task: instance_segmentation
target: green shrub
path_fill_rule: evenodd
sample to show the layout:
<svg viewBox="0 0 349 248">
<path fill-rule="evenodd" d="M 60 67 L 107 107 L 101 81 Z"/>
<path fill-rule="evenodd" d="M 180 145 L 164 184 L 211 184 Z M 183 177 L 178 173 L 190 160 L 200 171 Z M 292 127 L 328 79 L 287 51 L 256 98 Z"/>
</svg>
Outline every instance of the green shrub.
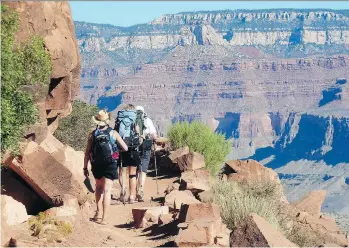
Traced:
<svg viewBox="0 0 349 248">
<path fill-rule="evenodd" d="M 211 175 L 215 175 L 219 170 L 222 163 L 225 162 L 226 156 L 230 153 L 231 147 L 230 143 L 226 141 L 224 135 L 215 133 L 206 125 L 202 123 L 198 122 L 194 122 L 190 123 L 186 122 L 178 122 L 173 125 L 168 132 L 168 137 L 170 141 L 171 145 L 173 149 L 177 149 L 186 146 L 188 146 L 190 150 L 202 154 L 205 158 L 206 167 L 210 170 Z"/>
<path fill-rule="evenodd" d="M 213 184 L 213 191 L 214 195 L 213 200 L 220 207 L 222 219 L 227 226 L 231 229 L 243 222 L 250 213 L 255 213 L 267 220 L 267 221 L 278 229 L 280 228 L 279 221 L 279 207 L 280 195 L 277 185 L 273 186 L 272 183 L 256 183 L 250 184 L 234 182 L 235 181 L 228 182 L 218 181 Z M 262 194 L 260 194 L 263 189 L 269 189 Z"/>
<path fill-rule="evenodd" d="M 79 100 L 73 102 L 72 108 L 72 112 L 68 117 L 64 118 L 59 121 L 59 126 L 55 132 L 54 135 L 57 139 L 64 143 L 69 145 L 76 150 L 80 150 L 84 151 L 86 147 L 89 131 L 93 124 L 91 120 L 92 116 L 97 114 L 98 110 L 97 106 L 87 104 Z"/>
<path fill-rule="evenodd" d="M 33 100 L 33 96 L 23 90 L 25 86 L 34 85 L 38 83 L 43 84 L 48 81 L 51 73 L 51 62 L 50 57 L 45 50 L 43 38 L 35 36 L 31 37 L 27 42 L 16 47 L 15 40 L 15 34 L 18 28 L 19 21 L 17 12 L 10 10 L 6 5 L 1 5 L 1 82 L 1 137 L 2 143 L 1 152 L 8 150 L 16 150 L 18 147 L 18 141 L 23 133 L 24 128 L 28 125 L 35 123 L 37 119 L 37 109 Z"/>
</svg>

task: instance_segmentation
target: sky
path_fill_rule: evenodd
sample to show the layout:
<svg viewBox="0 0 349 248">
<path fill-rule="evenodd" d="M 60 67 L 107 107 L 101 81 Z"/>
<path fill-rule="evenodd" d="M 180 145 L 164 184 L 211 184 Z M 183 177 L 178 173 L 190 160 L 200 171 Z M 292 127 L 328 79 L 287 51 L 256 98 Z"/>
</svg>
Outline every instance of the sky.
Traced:
<svg viewBox="0 0 349 248">
<path fill-rule="evenodd" d="M 72 10 L 73 20 L 104 24 L 110 24 L 118 26 L 131 26 L 136 24 L 147 23 L 164 14 L 174 14 L 180 12 L 192 11 L 209 10 L 240 9 L 292 8 L 320 8 L 343 9 L 349 9 L 349 1 L 127 1 L 69 1 Z"/>
</svg>

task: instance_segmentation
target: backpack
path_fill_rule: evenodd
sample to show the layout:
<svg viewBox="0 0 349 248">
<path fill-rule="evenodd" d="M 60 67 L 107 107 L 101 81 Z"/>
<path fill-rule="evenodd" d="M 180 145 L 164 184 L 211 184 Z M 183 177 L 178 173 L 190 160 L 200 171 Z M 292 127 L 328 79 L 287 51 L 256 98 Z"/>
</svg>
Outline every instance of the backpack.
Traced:
<svg viewBox="0 0 349 248">
<path fill-rule="evenodd" d="M 144 111 L 138 110 L 137 109 L 136 125 L 138 125 L 140 129 L 140 133 L 141 137 L 143 134 L 143 132 L 146 128 L 144 122 L 144 117 L 145 119 L 144 115 L 146 115 L 142 112 Z"/>
<path fill-rule="evenodd" d="M 129 148 L 133 149 L 134 150 L 138 149 L 138 147 L 140 143 L 139 139 L 139 135 L 136 132 L 136 125 L 137 114 L 135 110 L 122 110 L 118 111 L 117 117 L 115 121 L 115 125 L 114 130 L 116 130 L 120 135 Z"/>
<path fill-rule="evenodd" d="M 93 140 L 91 156 L 91 162 L 95 164 L 112 163 L 117 161 L 118 157 L 118 149 L 114 139 L 110 136 L 110 131 L 114 130 L 113 129 L 109 127 L 105 130 L 101 130 L 97 128 L 95 130 L 93 133 Z"/>
</svg>

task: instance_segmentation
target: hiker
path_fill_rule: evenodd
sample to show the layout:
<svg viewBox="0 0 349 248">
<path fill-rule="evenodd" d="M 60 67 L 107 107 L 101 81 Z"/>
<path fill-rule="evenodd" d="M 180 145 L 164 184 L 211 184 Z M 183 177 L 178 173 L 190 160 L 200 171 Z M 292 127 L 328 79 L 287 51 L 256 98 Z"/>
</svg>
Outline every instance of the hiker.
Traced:
<svg viewBox="0 0 349 248">
<path fill-rule="evenodd" d="M 140 157 L 138 152 L 139 146 L 139 127 L 136 123 L 136 118 L 137 116 L 135 106 L 131 104 L 127 104 L 122 110 L 118 111 L 118 115 L 115 122 L 115 130 L 118 130 L 121 136 L 124 140 L 128 147 L 128 151 L 120 153 L 119 174 L 119 181 L 121 188 L 120 196 L 119 200 L 124 203 L 126 202 L 126 195 L 127 169 L 129 176 L 129 194 L 128 203 L 133 204 L 136 198 L 136 186 L 137 182 L 136 178 L 137 168 L 141 162 Z"/>
<path fill-rule="evenodd" d="M 141 163 L 138 168 L 137 175 L 137 194 L 136 196 L 138 201 L 140 202 L 144 201 L 144 186 L 146 178 L 150 160 L 153 142 L 157 139 L 157 134 L 156 129 L 151 119 L 147 115 L 144 110 L 143 106 L 136 106 L 137 113 L 141 116 L 139 124 L 140 134 L 143 140 L 142 144 L 140 146 L 140 151 Z"/>
<path fill-rule="evenodd" d="M 89 136 L 85 153 L 84 164 L 84 174 L 87 178 L 89 176 L 88 165 L 88 161 L 91 161 L 92 168 L 91 170 L 96 182 L 96 188 L 95 193 L 97 209 L 93 218 L 94 222 L 101 218 L 100 224 L 104 225 L 108 224 L 106 220 L 108 207 L 109 207 L 111 198 L 111 189 L 113 184 L 113 180 L 117 179 L 117 161 L 119 157 L 118 149 L 116 141 L 122 149 L 122 150 L 127 151 L 128 147 L 119 134 L 109 126 L 110 120 L 110 113 L 108 113 L 104 110 L 100 110 L 98 115 L 92 117 L 93 122 L 97 124 L 96 129 L 91 132 Z M 101 209 L 103 209 L 102 218 L 100 215 Z"/>
</svg>

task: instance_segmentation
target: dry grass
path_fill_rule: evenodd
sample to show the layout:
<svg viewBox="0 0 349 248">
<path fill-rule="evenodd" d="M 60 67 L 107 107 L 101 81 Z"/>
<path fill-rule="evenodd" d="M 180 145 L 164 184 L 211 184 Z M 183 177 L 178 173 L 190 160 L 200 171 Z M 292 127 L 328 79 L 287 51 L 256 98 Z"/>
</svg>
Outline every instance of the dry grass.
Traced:
<svg viewBox="0 0 349 248">
<path fill-rule="evenodd" d="M 35 216 L 29 219 L 29 224 L 30 228 L 33 232 L 32 236 L 35 236 L 39 238 L 46 238 L 49 242 L 58 241 L 63 239 L 69 236 L 72 232 L 72 225 L 70 222 L 66 222 L 61 220 L 57 220 L 56 218 L 49 216 L 42 212 L 37 216 Z"/>
<path fill-rule="evenodd" d="M 225 182 L 219 181 L 214 183 L 213 187 L 214 197 L 214 202 L 220 206 L 222 219 L 230 229 L 231 229 L 243 222 L 250 213 L 255 213 L 264 218 L 279 230 L 279 222 L 278 218 L 279 206 L 277 203 L 280 198 L 279 191 L 277 185 L 270 183 L 255 183 L 251 184 L 232 182 Z"/>
<path fill-rule="evenodd" d="M 294 223 L 293 218 L 294 213 L 289 212 L 280 202 L 282 190 L 277 183 L 271 182 L 240 183 L 232 181 L 228 182 L 219 181 L 215 181 L 212 186 L 214 195 L 213 201 L 220 206 L 222 221 L 231 229 L 241 224 L 250 213 L 255 213 L 262 217 L 277 229 L 284 234 L 287 239 L 301 247 L 312 247 L 317 244 L 315 235 L 308 230 Z"/>
</svg>

